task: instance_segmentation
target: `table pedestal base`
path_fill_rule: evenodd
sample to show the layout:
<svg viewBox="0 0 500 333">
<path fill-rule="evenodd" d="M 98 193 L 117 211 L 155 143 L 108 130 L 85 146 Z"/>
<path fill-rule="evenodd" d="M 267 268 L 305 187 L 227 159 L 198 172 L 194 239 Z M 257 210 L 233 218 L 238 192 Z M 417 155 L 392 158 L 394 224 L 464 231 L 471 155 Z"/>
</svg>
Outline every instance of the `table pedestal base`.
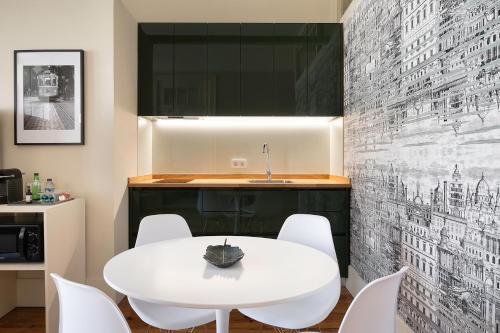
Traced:
<svg viewBox="0 0 500 333">
<path fill-rule="evenodd" d="M 231 310 L 225 309 L 219 309 L 221 310 L 216 310 L 216 333 L 228 333 L 229 331 L 229 319 Z"/>
</svg>

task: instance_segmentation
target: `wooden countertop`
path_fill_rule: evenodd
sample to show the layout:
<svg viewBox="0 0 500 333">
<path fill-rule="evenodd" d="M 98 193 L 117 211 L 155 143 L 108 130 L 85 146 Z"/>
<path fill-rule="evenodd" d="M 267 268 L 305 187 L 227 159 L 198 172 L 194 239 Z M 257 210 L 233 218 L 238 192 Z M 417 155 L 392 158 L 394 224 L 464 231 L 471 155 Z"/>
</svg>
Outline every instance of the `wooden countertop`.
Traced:
<svg viewBox="0 0 500 333">
<path fill-rule="evenodd" d="M 273 175 L 273 179 L 286 179 L 292 181 L 289 183 L 250 183 L 249 179 L 266 179 L 265 175 L 258 174 L 254 175 L 244 175 L 240 174 L 236 175 L 196 174 L 156 174 L 147 176 L 130 177 L 128 180 L 128 187 L 145 188 L 351 188 L 351 183 L 348 177 L 319 174 L 315 175 L 302 174 L 302 175 L 295 174 L 285 175 L 281 174 L 277 175 Z"/>
</svg>

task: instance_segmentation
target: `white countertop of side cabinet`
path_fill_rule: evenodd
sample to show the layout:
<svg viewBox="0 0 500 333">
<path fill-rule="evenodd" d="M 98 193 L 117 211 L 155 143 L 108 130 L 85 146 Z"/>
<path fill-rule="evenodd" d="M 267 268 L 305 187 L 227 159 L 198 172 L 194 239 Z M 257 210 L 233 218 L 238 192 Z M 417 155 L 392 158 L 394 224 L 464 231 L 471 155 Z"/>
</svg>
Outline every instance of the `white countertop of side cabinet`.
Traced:
<svg viewBox="0 0 500 333">
<path fill-rule="evenodd" d="M 84 199 L 76 198 L 72 200 L 69 200 L 65 202 L 53 205 L 32 204 L 18 205 L 10 205 L 6 204 L 0 205 L 0 213 L 44 213 L 49 210 L 56 209 L 72 202 L 83 200 Z"/>
</svg>

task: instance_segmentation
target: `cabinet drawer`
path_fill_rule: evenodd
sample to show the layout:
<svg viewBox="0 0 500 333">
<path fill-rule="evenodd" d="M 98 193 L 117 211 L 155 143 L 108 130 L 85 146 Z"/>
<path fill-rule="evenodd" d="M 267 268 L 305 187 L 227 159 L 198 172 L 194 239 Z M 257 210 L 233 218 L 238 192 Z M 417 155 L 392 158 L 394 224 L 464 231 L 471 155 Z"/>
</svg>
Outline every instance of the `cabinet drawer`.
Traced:
<svg viewBox="0 0 500 333">
<path fill-rule="evenodd" d="M 340 211 L 345 210 L 348 198 L 348 190 L 313 190 L 307 192 L 305 196 L 306 202 L 306 207 L 307 211 L 312 212 L 317 212 Z"/>
<path fill-rule="evenodd" d="M 347 236 L 334 236 L 333 239 L 337 257 L 339 266 L 340 272 L 341 277 L 348 277 L 348 267 L 350 263 L 350 257 L 349 240 Z"/>
<path fill-rule="evenodd" d="M 311 214 L 320 215 L 325 217 L 329 220 L 331 228 L 332 234 L 335 235 L 343 235 L 347 234 L 348 230 L 348 221 L 346 221 L 346 215 L 344 211 L 341 211 L 337 212 L 310 212 Z"/>
<path fill-rule="evenodd" d="M 229 190 L 204 190 L 202 195 L 203 199 L 202 210 L 205 212 L 235 212 L 239 211 L 239 197 L 237 191 Z"/>
</svg>

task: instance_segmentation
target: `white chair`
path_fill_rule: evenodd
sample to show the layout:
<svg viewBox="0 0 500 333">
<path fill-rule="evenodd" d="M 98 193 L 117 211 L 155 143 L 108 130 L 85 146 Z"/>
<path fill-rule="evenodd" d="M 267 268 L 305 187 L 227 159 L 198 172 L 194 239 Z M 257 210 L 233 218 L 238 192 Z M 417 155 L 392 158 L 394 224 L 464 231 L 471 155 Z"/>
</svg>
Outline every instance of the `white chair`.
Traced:
<svg viewBox="0 0 500 333">
<path fill-rule="evenodd" d="M 395 332 L 397 301 L 401 279 L 409 267 L 404 266 L 397 272 L 391 275 L 383 277 L 373 281 L 367 285 L 358 293 L 347 311 L 345 316 L 339 329 L 339 333 L 352 333 L 359 332 L 382 333 L 391 333 Z M 358 319 L 363 318 L 363 320 Z"/>
<path fill-rule="evenodd" d="M 133 309 L 143 321 L 152 326 L 165 330 L 178 330 L 189 329 L 193 330 L 195 326 L 200 326 L 215 320 L 215 311 L 213 310 L 183 308 L 157 304 L 143 301 L 129 297 L 128 298 L 129 303 Z M 192 237 L 191 231 L 183 217 L 175 214 L 161 214 L 157 215 L 153 215 L 143 218 L 140 224 L 135 246 L 140 246 L 155 242 L 172 239 Z"/>
<path fill-rule="evenodd" d="M 367 285 L 358 293 L 347 311 L 339 329 L 339 333 L 357 333 L 361 332 L 380 333 L 395 333 L 396 322 L 397 298 L 401 280 L 408 268 L 405 266 L 399 271 L 393 274 L 373 281 Z M 312 332 L 303 332 L 306 333 L 314 333 Z"/>
<path fill-rule="evenodd" d="M 101 291 L 95 288 L 70 281 L 63 278 L 57 274 L 51 273 L 51 276 L 55 283 L 58 292 L 60 312 L 59 317 L 59 333 L 87 333 L 91 332 L 96 333 L 132 333 L 123 315 L 113 300 Z"/>
<path fill-rule="evenodd" d="M 239 311 L 248 317 L 263 323 L 274 326 L 279 330 L 282 328 L 295 330 L 309 327 L 317 324 L 326 319 L 337 303 L 341 292 L 340 277 L 333 281 L 327 286 L 320 291 L 310 296 L 283 304 L 264 307 L 254 308 L 239 309 Z M 278 239 L 294 242 L 309 246 L 317 249 L 325 253 L 337 261 L 329 220 L 323 216 L 304 214 L 294 214 L 287 218 L 278 235 Z"/>
</svg>

